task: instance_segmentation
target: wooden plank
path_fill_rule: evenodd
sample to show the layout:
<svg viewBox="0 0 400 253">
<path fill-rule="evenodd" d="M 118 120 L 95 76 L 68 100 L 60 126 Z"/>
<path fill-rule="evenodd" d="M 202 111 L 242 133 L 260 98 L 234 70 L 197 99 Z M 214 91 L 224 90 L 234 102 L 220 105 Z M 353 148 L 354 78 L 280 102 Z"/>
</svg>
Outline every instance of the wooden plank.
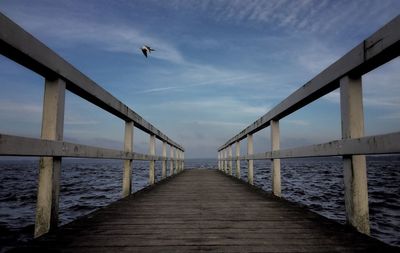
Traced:
<svg viewBox="0 0 400 253">
<path fill-rule="evenodd" d="M 166 160 L 171 160 L 171 158 L 131 152 L 125 152 L 121 150 L 116 150 L 72 143 L 60 141 L 44 140 L 33 138 L 15 136 L 0 134 L 0 155 L 5 156 L 37 156 L 52 157 L 56 156 L 61 157 L 94 158 L 109 159 L 138 160 L 142 160 L 146 161 L 155 160 L 161 161 Z"/>
<path fill-rule="evenodd" d="M 358 155 L 365 154 L 363 155 L 386 154 L 396 154 L 400 153 L 400 132 L 393 133 L 350 139 L 337 140 L 326 143 L 307 146 L 303 147 L 287 149 L 276 151 L 254 154 L 255 155 L 240 156 L 239 159 L 244 160 L 252 159 L 257 160 L 273 159 L 278 158 L 291 158 L 314 157 L 340 156 L 347 155 Z M 228 158 L 224 158 L 223 160 L 228 160 Z M 238 157 L 234 157 L 231 159 L 235 159 Z"/>
<path fill-rule="evenodd" d="M 311 80 L 290 95 L 284 100 L 263 116 L 247 127 L 228 141 L 218 149 L 218 151 L 223 149 L 237 141 L 244 139 L 248 134 L 252 134 L 264 128 L 269 126 L 271 120 L 278 120 L 305 106 L 339 87 L 339 79 L 344 76 L 353 74 L 362 75 L 369 72 L 373 69 L 382 65 L 400 55 L 400 16 L 398 16 L 384 26 L 354 48 Z"/>
<path fill-rule="evenodd" d="M 358 251 L 363 252 L 383 251 L 389 252 L 397 249 L 329 220 L 287 201 L 273 197 L 217 170 L 185 170 L 183 173 L 168 179 L 94 212 L 30 243 L 20 246 L 17 250 L 26 251 L 39 250 L 70 252 L 185 252 L 190 251 L 247 252 L 251 251 L 268 252 L 329 252 L 333 251 L 348 252 Z"/>
<path fill-rule="evenodd" d="M 109 112 L 125 121 L 133 121 L 136 127 L 147 133 L 155 135 L 160 139 L 183 151 L 183 147 L 176 143 L 147 121 L 88 77 L 82 73 L 61 57 L 41 42 L 12 21 L 0 12 L 0 53 L 14 61 L 49 79 L 60 78 L 64 79 L 68 90 L 94 104 Z"/>
</svg>

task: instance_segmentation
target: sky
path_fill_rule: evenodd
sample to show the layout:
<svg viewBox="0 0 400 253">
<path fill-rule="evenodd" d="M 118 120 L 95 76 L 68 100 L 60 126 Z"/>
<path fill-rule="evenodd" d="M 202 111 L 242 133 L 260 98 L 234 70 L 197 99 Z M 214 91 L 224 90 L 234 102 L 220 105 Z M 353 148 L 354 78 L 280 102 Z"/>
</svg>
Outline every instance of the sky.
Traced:
<svg viewBox="0 0 400 253">
<path fill-rule="evenodd" d="M 218 147 L 263 115 L 296 90 L 400 13 L 400 0 L 272 0 L 268 1 L 232 0 L 173 0 L 169 1 L 141 0 L 134 1 L 122 0 L 64 0 L 0 0 L 0 11 L 53 50 L 184 148 L 186 158 L 216 158 Z M 44 78 L 0 55 L 0 133 L 39 138 L 41 125 Z M 363 86 L 366 135 L 383 134 L 400 130 L 400 60 L 396 58 L 385 65 L 363 76 Z M 281 148 L 286 148 L 321 143 L 341 138 L 339 94 L 338 89 L 281 120 Z M 109 148 L 123 149 L 124 122 L 67 91 L 66 98 L 64 137 L 66 141 Z M 270 128 L 255 133 L 255 153 L 270 151 Z M 148 135 L 135 128 L 134 147 L 136 152 L 144 153 L 148 151 Z M 139 48 L 146 43 L 157 50 L 146 59 Z M 157 154 L 161 154 L 161 142 L 157 141 Z M 240 149 L 245 152 L 246 140 L 242 140 Z"/>
</svg>

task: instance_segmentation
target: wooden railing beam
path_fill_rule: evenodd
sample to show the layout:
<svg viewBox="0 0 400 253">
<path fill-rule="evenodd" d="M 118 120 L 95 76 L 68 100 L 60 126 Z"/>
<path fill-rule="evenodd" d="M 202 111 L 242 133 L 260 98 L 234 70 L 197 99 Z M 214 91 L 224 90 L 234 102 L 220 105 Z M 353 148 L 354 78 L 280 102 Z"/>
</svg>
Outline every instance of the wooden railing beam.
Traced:
<svg viewBox="0 0 400 253">
<path fill-rule="evenodd" d="M 161 156 L 150 156 L 149 154 L 131 153 L 127 153 L 121 150 L 116 150 L 66 142 L 61 141 L 43 140 L 35 138 L 23 137 L 10 135 L 0 134 L 0 156 L 41 156 L 56 157 L 54 156 L 66 157 L 112 159 L 118 159 L 125 160 L 129 159 L 146 161 L 153 160 L 161 161 L 165 158 Z M 251 155 L 251 159 L 256 160 L 261 160 L 278 158 L 283 159 L 291 158 L 312 157 L 341 156 L 345 155 L 362 154 L 368 155 L 379 154 L 396 154 L 400 153 L 400 132 L 385 134 L 352 139 L 335 140 L 330 142 L 302 147 L 287 149 L 282 149 L 278 151 L 259 153 Z M 239 156 L 239 160 L 249 160 L 248 155 Z M 221 165 L 224 158 L 221 157 Z M 170 162 L 174 159 L 168 158 Z M 236 156 L 231 159 L 237 159 Z"/>
</svg>

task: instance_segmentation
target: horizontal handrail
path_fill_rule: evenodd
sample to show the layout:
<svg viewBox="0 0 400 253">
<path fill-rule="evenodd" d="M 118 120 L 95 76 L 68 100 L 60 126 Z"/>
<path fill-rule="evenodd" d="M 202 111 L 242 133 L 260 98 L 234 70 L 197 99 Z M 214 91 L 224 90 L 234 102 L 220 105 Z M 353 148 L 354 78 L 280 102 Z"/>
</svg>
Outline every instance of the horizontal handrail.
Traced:
<svg viewBox="0 0 400 253">
<path fill-rule="evenodd" d="M 156 181 L 155 170 L 155 161 L 161 161 L 161 178 L 167 178 L 167 161 L 169 161 L 170 176 L 183 171 L 184 167 L 184 148 L 173 141 L 131 109 L 81 72 L 41 42 L 5 16 L 0 13 L 0 54 L 22 65 L 44 77 L 44 92 L 41 139 L 0 134 L 0 156 L 40 156 L 38 183 L 38 193 L 36 206 L 35 237 L 40 236 L 57 227 L 58 222 L 59 188 L 62 157 L 98 158 L 117 159 L 123 160 L 122 197 L 128 197 L 132 192 L 132 160 L 139 160 L 149 161 L 149 184 L 153 185 Z M 123 151 L 71 143 L 63 141 L 65 104 L 65 93 L 66 89 L 71 92 L 125 121 L 124 143 Z M 134 127 L 135 127 L 149 134 L 149 154 L 142 154 L 133 152 Z M 156 156 L 156 138 L 162 141 L 162 156 Z M 170 158 L 167 157 L 167 143 L 170 147 Z"/>
<path fill-rule="evenodd" d="M 149 134 L 154 135 L 159 139 L 166 142 L 184 152 L 183 147 L 172 140 L 151 124 L 127 106 L 74 67 L 52 50 L 1 13 L 0 14 L 0 53 L 14 61 L 49 79 L 63 78 L 66 82 L 66 89 L 92 103 L 100 107 L 118 117 L 126 121 L 133 121 L 136 127 Z"/>
<path fill-rule="evenodd" d="M 362 75 L 383 64 L 395 58 L 400 55 L 400 16 L 398 16 L 391 21 L 338 60 L 323 71 L 311 80 L 298 89 L 267 113 L 254 122 L 228 141 L 217 150 L 220 151 L 228 146 L 245 138 L 248 134 L 252 134 L 260 130 L 269 126 L 271 120 L 278 120 L 292 113 L 334 90 L 338 88 L 340 78 L 347 75 Z"/>
<path fill-rule="evenodd" d="M 19 156 L 52 157 L 63 157 L 86 158 L 116 159 L 125 160 L 161 161 L 181 161 L 184 159 L 176 158 L 176 159 L 163 156 L 155 156 L 133 152 L 127 152 L 120 150 L 108 149 L 66 142 L 40 139 L 8 135 L 0 134 L 0 154 L 7 156 Z"/>
<path fill-rule="evenodd" d="M 325 143 L 296 148 L 287 149 L 242 156 L 233 156 L 220 159 L 225 161 L 236 160 L 259 160 L 274 159 L 293 158 L 316 157 L 341 156 L 348 155 L 356 155 L 387 154 L 393 154 L 400 153 L 400 132 L 393 133 L 350 139 L 337 140 Z"/>
<path fill-rule="evenodd" d="M 395 154 L 400 153 L 400 132 L 364 137 L 364 121 L 362 83 L 362 76 L 372 70 L 399 56 L 400 52 L 400 15 L 391 21 L 316 76 L 310 81 L 298 89 L 267 113 L 229 140 L 218 149 L 218 168 L 226 173 L 232 175 L 234 160 L 236 164 L 236 177 L 241 178 L 241 160 L 247 160 L 247 179 L 249 184 L 254 184 L 254 168 L 253 160 L 271 159 L 271 170 L 272 192 L 276 197 L 281 197 L 281 158 L 319 157 L 324 156 L 342 156 L 343 164 L 344 194 L 347 222 L 364 234 L 370 234 L 369 219 L 366 155 L 383 154 Z M 342 139 L 326 143 L 287 149 L 280 149 L 280 138 L 279 121 L 288 115 L 318 99 L 340 87 L 340 103 Z M 271 152 L 253 154 L 253 134 L 269 126 L 271 127 Z M 247 155 L 240 156 L 240 141 L 247 137 Z M 236 144 L 236 155 L 232 156 L 232 146 Z"/>
</svg>

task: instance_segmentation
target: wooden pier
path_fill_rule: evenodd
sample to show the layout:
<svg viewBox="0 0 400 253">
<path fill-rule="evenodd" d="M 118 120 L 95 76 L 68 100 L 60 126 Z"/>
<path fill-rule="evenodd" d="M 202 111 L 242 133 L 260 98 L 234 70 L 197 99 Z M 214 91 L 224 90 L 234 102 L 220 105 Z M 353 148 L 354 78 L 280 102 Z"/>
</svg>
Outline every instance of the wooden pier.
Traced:
<svg viewBox="0 0 400 253">
<path fill-rule="evenodd" d="M 29 245 L 16 249 L 12 252 L 144 252 L 303 252 L 395 252 L 396 248 L 392 248 L 377 240 L 357 232 L 353 229 L 336 223 L 289 202 L 282 200 L 215 170 L 187 170 L 165 181 L 123 199 L 60 228 L 55 232 L 42 236 Z"/>
<path fill-rule="evenodd" d="M 35 227 L 35 240 L 11 251 L 18 252 L 181 252 L 200 251 L 233 252 L 400 252 L 399 248 L 394 248 L 368 236 L 370 230 L 369 225 L 368 194 L 365 155 L 378 154 L 400 154 L 400 132 L 364 137 L 364 126 L 362 96 L 362 76 L 400 55 L 400 16 L 395 18 L 289 96 L 270 111 L 218 148 L 218 170 L 184 170 L 184 148 L 170 138 L 19 26 L 0 13 L 0 53 L 6 57 L 42 76 L 44 80 L 44 95 L 41 139 L 0 134 L 0 156 L 29 156 L 40 157 Z M 347 226 L 341 225 L 313 213 L 304 208 L 281 199 L 280 158 L 343 156 L 343 166 Z M 122 173 L 121 200 L 57 229 L 60 186 L 60 172 L 63 157 L 123 159 Z M 279 120 L 336 89 L 340 89 L 342 132 L 342 139 L 316 145 L 286 149 L 280 149 Z M 125 123 L 124 146 L 117 150 L 65 142 L 63 138 L 65 99 L 66 90 L 114 115 Z M 268 194 L 253 186 L 254 167 L 252 162 L 257 159 L 272 160 L 272 193 Z M 142 191 L 132 194 L 132 172 L 135 168 L 134 160 L 149 161 L 149 186 Z M 271 151 L 255 154 L 253 148 L 253 134 L 267 127 L 271 127 Z M 142 130 L 149 135 L 149 152 L 145 154 L 134 152 L 134 128 Z M 248 164 L 248 182 L 240 181 L 240 169 L 243 160 Z M 155 161 L 162 161 L 162 182 L 155 182 Z M 240 154 L 240 143 L 247 139 L 247 154 Z M 155 145 L 157 139 L 163 143 L 161 155 L 156 154 Z M 232 154 L 233 145 L 237 151 Z"/>
</svg>

